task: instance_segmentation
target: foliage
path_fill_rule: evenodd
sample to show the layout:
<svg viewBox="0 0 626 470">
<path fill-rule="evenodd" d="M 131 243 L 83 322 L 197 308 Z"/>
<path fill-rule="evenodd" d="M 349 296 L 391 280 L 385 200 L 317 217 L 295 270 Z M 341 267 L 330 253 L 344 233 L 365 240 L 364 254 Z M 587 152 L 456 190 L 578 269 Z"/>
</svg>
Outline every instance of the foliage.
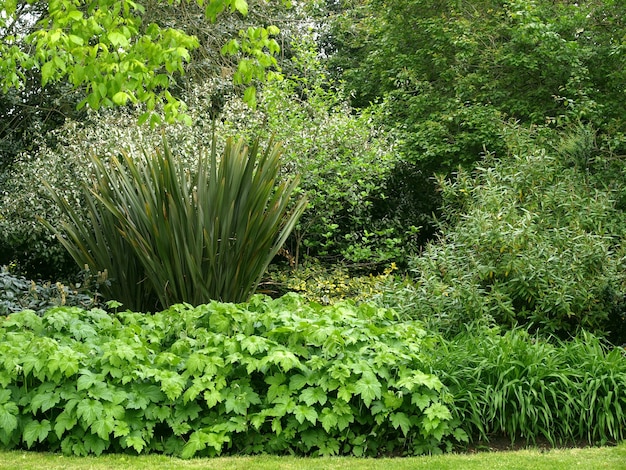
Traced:
<svg viewBox="0 0 626 470">
<path fill-rule="evenodd" d="M 176 123 L 163 126 L 161 130 L 182 159 L 193 167 L 197 147 L 210 147 L 214 117 L 216 135 L 238 135 L 249 139 L 274 137 L 284 148 L 282 172 L 287 175 L 301 174 L 300 191 L 307 193 L 309 205 L 286 244 L 287 249 L 299 264 L 305 255 L 318 256 L 325 261 L 345 260 L 376 270 L 394 261 L 403 266 L 419 231 L 413 219 L 407 225 L 402 217 L 390 215 L 380 203 L 389 197 L 386 181 L 398 157 L 394 149 L 393 137 L 382 131 L 380 121 L 383 117 L 375 109 L 358 114 L 347 103 L 347 97 L 339 90 L 334 90 L 309 43 L 294 41 L 292 65 L 283 67 L 292 71 L 284 80 L 262 85 L 257 110 L 252 110 L 231 90 L 223 88 L 220 81 L 211 81 L 190 89 L 184 96 L 194 123 L 191 127 Z M 73 269 L 73 263 L 61 262 L 65 252 L 46 230 L 34 223 L 38 216 L 55 223 L 61 218 L 57 206 L 46 202 L 46 194 L 40 183 L 41 178 L 70 199 L 80 198 L 79 182 L 89 177 L 88 164 L 83 156 L 95 153 L 108 158 L 117 154 L 119 147 L 140 154 L 139 142 L 148 150 L 160 146 L 160 135 L 136 124 L 138 114 L 130 109 L 113 109 L 89 114 L 83 122 L 70 121 L 49 136 L 55 146 L 43 141 L 38 150 L 24 155 L 8 173 L 0 203 L 0 262 L 7 264 L 14 262 L 32 277 L 63 278 Z M 57 268 L 58 272 L 40 272 Z"/>
<path fill-rule="evenodd" d="M 488 151 L 502 157 L 507 153 L 502 141 L 503 124 L 513 120 L 525 125 L 545 125 L 560 128 L 579 121 L 591 124 L 598 132 L 599 145 L 623 156 L 626 147 L 623 91 L 626 83 L 624 35 L 625 2 L 588 0 L 573 2 L 557 2 L 545 0 L 484 0 L 469 2 L 449 0 L 349 0 L 340 2 L 314 2 L 321 25 L 319 39 L 328 56 L 328 66 L 337 80 L 343 80 L 355 107 L 366 107 L 373 103 L 381 103 L 386 115 L 385 123 L 401 136 L 397 147 L 405 164 L 394 180 L 422 188 L 407 201 L 400 192 L 389 200 L 389 209 L 398 206 L 427 215 L 438 210 L 435 184 L 422 184 L 435 173 L 451 174 L 460 164 L 469 169 Z M 427 232 L 434 230 L 433 223 L 423 216 L 417 225 L 424 225 Z"/>
<path fill-rule="evenodd" d="M 463 429 L 474 439 L 487 441 L 490 437 L 505 435 L 512 442 L 519 439 L 532 443 L 545 439 L 552 445 L 565 445 L 574 443 L 605 444 L 623 440 L 626 427 L 626 396 L 620 392 L 626 385 L 626 354 L 622 348 L 606 348 L 598 338 L 585 332 L 570 341 L 551 343 L 518 328 L 500 335 L 497 330 L 471 328 L 450 341 L 443 341 L 431 349 L 432 369 L 449 388 L 455 399 L 453 414 L 463 425 Z"/>
<path fill-rule="evenodd" d="M 301 187 L 309 197 L 309 209 L 300 222 L 289 244 L 289 250 L 299 263 L 301 253 L 327 260 L 345 260 L 358 264 L 370 263 L 373 267 L 406 260 L 409 242 L 416 236 L 417 228 L 397 215 L 381 210 L 381 204 L 388 196 L 386 182 L 398 159 L 394 144 L 394 137 L 383 130 L 381 109 L 375 107 L 359 112 L 352 108 L 340 84 L 333 83 L 309 34 L 291 40 L 291 71 L 283 80 L 266 83 L 262 88 L 257 112 L 252 116 L 243 110 L 241 102 L 233 100 L 225 104 L 223 119 L 224 132 L 248 135 L 272 135 L 286 145 L 285 160 L 287 168 L 302 175 Z"/>
<path fill-rule="evenodd" d="M 288 212 L 288 204 L 299 179 L 278 183 L 281 148 L 270 143 L 265 151 L 260 150 L 258 140 L 250 148 L 241 140 L 236 143 L 229 139 L 218 161 L 215 145 L 209 155 L 200 149 L 196 168 L 191 169 L 175 156 L 165 140 L 162 149 L 137 160 L 127 153 L 106 163 L 97 157 L 93 158 L 93 186 L 82 185 L 82 196 L 86 204 L 86 216 L 62 195 L 50 187 L 52 197 L 68 218 L 58 230 L 49 222 L 45 223 L 57 236 L 79 266 L 88 266 L 92 272 L 106 271 L 112 279 L 109 295 L 130 308 L 153 310 L 155 298 L 163 308 L 179 302 L 187 302 L 197 305 L 213 299 L 239 302 L 247 300 L 253 293 L 269 263 L 283 244 L 305 207 L 306 199 L 301 197 Z"/>
<path fill-rule="evenodd" d="M 390 284 L 395 289 L 396 285 L 392 273 L 398 269 L 394 262 L 380 274 L 356 275 L 344 266 L 335 266 L 327 269 L 314 259 L 307 259 L 306 263 L 292 269 L 283 269 L 279 266 L 274 266 L 269 272 L 261 286 L 261 290 L 268 290 L 273 293 L 277 292 L 282 295 L 287 292 L 296 292 L 307 300 L 325 305 L 347 300 L 351 300 L 358 303 L 372 301 L 383 294 Z"/>
<path fill-rule="evenodd" d="M 91 308 L 99 305 L 97 290 L 93 293 L 86 291 L 90 284 L 80 284 L 69 287 L 59 282 L 53 284 L 49 282 L 43 283 L 37 283 L 20 276 L 11 274 L 6 267 L 0 267 L 0 315 L 7 315 L 25 310 L 32 310 L 39 314 L 43 314 L 47 310 L 55 306 L 77 306 L 83 308 Z"/>
<path fill-rule="evenodd" d="M 623 298 L 623 273 L 620 243 L 624 228 L 609 191 L 597 188 L 583 169 L 573 166 L 565 158 L 531 141 L 512 147 L 512 156 L 500 161 L 487 160 L 473 175 L 461 170 L 453 181 L 441 180 L 444 202 L 444 234 L 438 242 L 430 245 L 421 256 L 414 259 L 418 300 L 413 314 L 415 318 L 430 318 L 438 327 L 453 333 L 459 331 L 463 324 L 476 320 L 491 319 L 500 325 L 510 327 L 516 324 L 528 324 L 545 334 L 570 335 L 582 328 L 601 334 L 606 332 L 609 313 L 619 308 Z M 590 149 L 583 146 L 579 152 L 589 155 Z M 515 130 L 514 135 L 524 141 L 520 132 Z M 623 331 L 624 323 L 617 326 Z"/>
<path fill-rule="evenodd" d="M 53 308 L 40 317 L 27 310 L 0 320 L 0 441 L 5 449 L 19 447 L 81 455 L 114 452 L 161 452 L 185 457 L 254 453 L 375 456 L 388 453 L 421 454 L 466 438 L 451 419 L 450 396 L 435 376 L 421 372 L 423 331 L 416 322 L 398 323 L 391 311 L 347 302 L 324 308 L 292 294 L 276 300 L 256 295 L 246 304 L 176 305 L 152 316 L 127 311 L 112 316 L 97 308 L 87 311 L 71 307 Z"/>
<path fill-rule="evenodd" d="M 141 20 L 145 10 L 145 4 L 115 0 L 101 0 L 94 2 L 46 1 L 44 11 L 33 7 L 30 1 L 7 1 L 1 2 L 0 29 L 4 35 L 0 50 L 0 83 L 4 91 L 22 86 L 27 72 L 34 69 L 40 71 L 42 88 L 55 81 L 66 81 L 76 88 L 86 87 L 86 97 L 79 105 L 97 109 L 101 106 L 125 105 L 129 103 L 144 103 L 148 110 L 141 119 L 160 122 L 160 115 L 153 112 L 158 104 L 163 104 L 163 112 L 167 120 L 184 119 L 184 105 L 168 91 L 175 82 L 175 74 L 184 72 L 183 64 L 191 59 L 190 52 L 200 46 L 197 38 L 168 25 L 166 19 L 146 24 Z M 236 83 L 250 84 L 253 79 L 265 78 L 269 69 L 277 64 L 275 56 L 279 49 L 278 43 L 270 37 L 278 33 L 277 27 L 251 27 L 236 40 L 232 40 L 224 46 L 224 53 L 241 55 L 234 77 Z M 225 11 L 247 15 L 248 5 L 245 0 L 210 0 L 197 2 L 204 7 L 204 17 L 213 22 Z M 36 22 L 36 27 L 25 36 L 19 25 L 25 21 Z M 246 95 L 250 103 L 254 102 L 254 88 L 250 87 Z M 153 7 L 160 8 L 160 3 Z"/>
</svg>

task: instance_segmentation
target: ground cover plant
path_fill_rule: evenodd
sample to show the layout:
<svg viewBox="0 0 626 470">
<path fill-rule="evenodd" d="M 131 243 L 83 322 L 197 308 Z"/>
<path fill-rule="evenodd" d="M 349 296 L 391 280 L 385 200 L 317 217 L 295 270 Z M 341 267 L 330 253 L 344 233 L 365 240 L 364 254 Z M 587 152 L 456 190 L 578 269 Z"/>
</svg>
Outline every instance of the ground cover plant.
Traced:
<svg viewBox="0 0 626 470">
<path fill-rule="evenodd" d="M 105 452 L 160 452 L 185 457 L 231 453 L 284 453 L 368 456 L 436 452 L 468 438 L 450 414 L 451 396 L 436 376 L 423 372 L 422 343 L 425 333 L 416 322 L 397 322 L 392 311 L 344 302 L 327 308 L 306 301 L 292 293 L 276 300 L 257 296 L 245 305 L 214 303 L 197 307 L 179 304 L 153 316 L 128 311 L 115 314 L 71 307 L 53 308 L 40 317 L 32 311 L 18 312 L 0 320 L 0 441 L 3 447 L 57 451 L 78 456 Z"/>
</svg>

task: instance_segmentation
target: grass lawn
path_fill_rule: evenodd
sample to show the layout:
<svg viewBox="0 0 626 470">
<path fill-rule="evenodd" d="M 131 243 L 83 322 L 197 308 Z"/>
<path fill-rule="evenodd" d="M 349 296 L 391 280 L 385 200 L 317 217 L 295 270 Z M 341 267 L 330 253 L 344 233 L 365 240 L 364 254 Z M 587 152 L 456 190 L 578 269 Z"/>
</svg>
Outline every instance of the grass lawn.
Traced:
<svg viewBox="0 0 626 470">
<path fill-rule="evenodd" d="M 183 460 L 156 455 L 138 456 L 116 455 L 107 455 L 99 457 L 67 457 L 55 454 L 16 451 L 8 452 L 0 452 L 0 469 L 91 469 L 95 470 L 114 469 L 204 469 L 227 470 L 294 470 L 298 469 L 315 470 L 329 469 L 380 470 L 432 469 L 447 470 L 527 469 L 532 470 L 540 469 L 559 470 L 581 469 L 598 470 L 596 469 L 626 470 L 626 442 L 615 447 L 581 448 L 544 451 L 538 450 L 529 450 L 498 452 L 485 452 L 474 454 L 450 454 L 441 456 L 386 459 L 330 458 L 305 458 L 265 456 Z"/>
</svg>

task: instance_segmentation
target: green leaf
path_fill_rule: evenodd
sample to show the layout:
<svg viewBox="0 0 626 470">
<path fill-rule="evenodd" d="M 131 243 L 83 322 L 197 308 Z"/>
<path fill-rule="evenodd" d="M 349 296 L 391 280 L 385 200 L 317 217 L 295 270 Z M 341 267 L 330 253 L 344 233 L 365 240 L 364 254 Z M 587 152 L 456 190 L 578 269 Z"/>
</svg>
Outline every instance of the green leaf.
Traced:
<svg viewBox="0 0 626 470">
<path fill-rule="evenodd" d="M 320 420 L 322 426 L 327 433 L 330 433 L 331 431 L 338 423 L 337 415 L 329 408 L 324 408 Z"/>
<path fill-rule="evenodd" d="M 90 426 L 94 423 L 101 418 L 104 409 L 102 404 L 98 401 L 91 399 L 84 399 L 77 405 L 76 412 L 77 417 L 83 421 L 86 425 Z"/>
<path fill-rule="evenodd" d="M 307 381 L 306 377 L 301 374 L 295 374 L 290 378 L 289 385 L 289 390 L 294 391 L 299 390 L 306 386 L 307 385 Z"/>
<path fill-rule="evenodd" d="M 55 420 L 54 430 L 58 438 L 60 439 L 66 431 L 71 430 L 77 423 L 77 418 L 71 413 L 65 410 L 59 414 Z"/>
<path fill-rule="evenodd" d="M 392 425 L 396 430 L 399 426 L 406 437 L 411 427 L 411 422 L 409 418 L 406 414 L 401 412 L 391 413 L 390 420 Z"/>
<path fill-rule="evenodd" d="M 129 45 L 128 40 L 125 35 L 118 31 L 112 31 L 107 34 L 107 37 L 111 44 L 116 47 L 126 47 Z"/>
<path fill-rule="evenodd" d="M 123 442 L 126 447 L 132 447 L 137 453 L 141 453 L 141 451 L 145 448 L 147 444 L 143 438 L 140 431 L 133 431 L 130 435 L 123 438 Z"/>
<path fill-rule="evenodd" d="M 411 396 L 411 402 L 413 405 L 417 405 L 420 410 L 423 411 L 429 406 L 431 402 L 431 398 L 429 395 L 420 393 L 413 393 Z"/>
<path fill-rule="evenodd" d="M 367 407 L 369 407 L 372 401 L 381 397 L 382 387 L 380 383 L 372 372 L 364 372 L 359 380 L 355 383 L 355 392 L 360 395 Z"/>
<path fill-rule="evenodd" d="M 98 435 L 102 440 L 108 441 L 110 435 L 113 431 L 115 427 L 115 421 L 113 417 L 105 415 L 101 417 L 91 425 L 91 431 Z"/>
<path fill-rule="evenodd" d="M 256 108 L 257 104 L 257 100 L 256 87 L 252 86 L 248 86 L 244 92 L 243 100 L 249 107 L 253 109 Z"/>
<path fill-rule="evenodd" d="M 434 403 L 423 412 L 432 420 L 434 420 L 437 418 L 444 421 L 452 419 L 451 413 L 447 406 L 440 403 Z"/>
<path fill-rule="evenodd" d="M 297 421 L 301 424 L 307 419 L 311 424 L 315 425 L 318 417 L 318 414 L 314 408 L 308 406 L 302 405 L 298 405 L 294 410 L 294 415 Z"/>
<path fill-rule="evenodd" d="M 304 390 L 300 395 L 300 400 L 305 402 L 306 404 L 310 406 L 316 403 L 323 405 L 327 402 L 327 396 L 323 389 L 319 387 L 311 387 Z"/>
<path fill-rule="evenodd" d="M 26 443 L 28 448 L 32 447 L 35 441 L 42 442 L 46 439 L 48 435 L 51 430 L 51 426 L 50 422 L 46 418 L 40 422 L 36 420 L 30 421 L 25 427 L 23 433 L 23 439 Z"/>
<path fill-rule="evenodd" d="M 112 100 L 116 105 L 125 106 L 128 101 L 131 97 L 125 92 L 120 91 L 113 95 Z"/>
<path fill-rule="evenodd" d="M 13 402 L 7 402 L 0 405 L 0 429 L 2 429 L 8 434 L 17 428 L 17 418 L 19 411 L 18 406 Z"/>
<path fill-rule="evenodd" d="M 42 82 L 42 86 L 46 86 L 46 85 L 50 80 L 53 76 L 56 69 L 53 61 L 48 61 L 42 66 L 41 71 Z"/>
<path fill-rule="evenodd" d="M 244 16 L 248 14 L 248 5 L 246 1 L 247 0 L 233 0 L 232 4 L 235 10 L 239 11 Z"/>
</svg>

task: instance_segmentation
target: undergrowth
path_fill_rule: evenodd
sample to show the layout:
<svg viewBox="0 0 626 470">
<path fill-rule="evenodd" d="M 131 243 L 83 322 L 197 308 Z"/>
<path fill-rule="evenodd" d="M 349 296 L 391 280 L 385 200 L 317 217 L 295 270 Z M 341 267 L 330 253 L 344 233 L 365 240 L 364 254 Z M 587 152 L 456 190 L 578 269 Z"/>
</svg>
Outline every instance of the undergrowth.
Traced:
<svg viewBox="0 0 626 470">
<path fill-rule="evenodd" d="M 247 305 L 213 303 L 196 307 L 177 305 L 153 316 L 128 311 L 115 314 L 72 307 L 53 308 L 41 316 L 27 310 L 0 319 L 0 438 L 3 448 L 25 448 L 83 455 L 106 452 L 158 452 L 185 457 L 257 453 L 366 456 L 431 453 L 468 439 L 451 415 L 451 396 L 436 376 L 423 372 L 422 344 L 426 334 L 416 322 L 398 322 L 391 310 L 344 302 L 327 307 L 307 302 L 293 293 L 276 300 L 256 295 Z"/>
</svg>

